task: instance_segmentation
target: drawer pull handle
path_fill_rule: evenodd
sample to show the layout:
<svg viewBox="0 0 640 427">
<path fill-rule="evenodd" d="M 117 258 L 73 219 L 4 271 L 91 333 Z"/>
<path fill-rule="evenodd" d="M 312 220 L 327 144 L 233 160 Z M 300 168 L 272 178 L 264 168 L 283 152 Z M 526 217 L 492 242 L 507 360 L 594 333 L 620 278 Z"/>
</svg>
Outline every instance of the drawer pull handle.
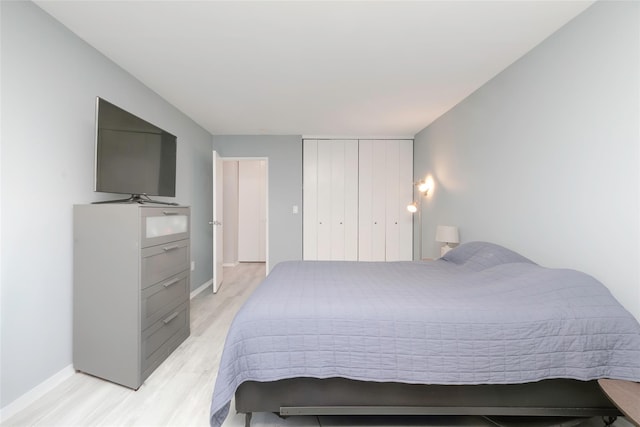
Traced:
<svg viewBox="0 0 640 427">
<path fill-rule="evenodd" d="M 163 320 L 163 322 L 165 325 L 169 323 L 177 317 L 179 313 L 178 312 L 174 312 L 172 315 Z"/>
<path fill-rule="evenodd" d="M 179 282 L 180 281 L 179 277 L 168 282 L 163 285 L 166 289 L 167 288 Z"/>
<path fill-rule="evenodd" d="M 170 211 L 163 211 L 163 214 L 166 215 L 176 215 L 180 214 L 178 212 Z"/>
<path fill-rule="evenodd" d="M 171 245 L 173 246 L 169 246 L 163 247 L 163 250 L 166 252 L 177 249 L 180 247 L 177 245 Z"/>
</svg>

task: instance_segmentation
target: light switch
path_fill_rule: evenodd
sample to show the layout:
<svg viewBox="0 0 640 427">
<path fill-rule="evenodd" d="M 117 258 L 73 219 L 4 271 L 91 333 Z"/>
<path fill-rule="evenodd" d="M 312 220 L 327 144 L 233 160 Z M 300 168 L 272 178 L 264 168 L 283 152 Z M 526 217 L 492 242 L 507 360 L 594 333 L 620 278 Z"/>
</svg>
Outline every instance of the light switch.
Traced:
<svg viewBox="0 0 640 427">
<path fill-rule="evenodd" d="M 292 213 L 297 215 L 299 210 L 298 205 L 293 205 L 292 209 Z"/>
</svg>

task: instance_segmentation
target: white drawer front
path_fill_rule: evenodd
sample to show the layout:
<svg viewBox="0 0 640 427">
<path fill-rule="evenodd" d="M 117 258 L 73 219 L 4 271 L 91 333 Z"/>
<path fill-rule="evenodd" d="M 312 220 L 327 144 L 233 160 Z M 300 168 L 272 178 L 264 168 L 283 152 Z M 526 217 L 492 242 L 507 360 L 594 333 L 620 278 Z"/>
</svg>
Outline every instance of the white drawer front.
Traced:
<svg viewBox="0 0 640 427">
<path fill-rule="evenodd" d="M 185 239 L 189 237 L 190 217 L 188 208 L 143 208 L 141 220 L 141 235 L 142 247 L 147 247 L 173 241 Z"/>
</svg>

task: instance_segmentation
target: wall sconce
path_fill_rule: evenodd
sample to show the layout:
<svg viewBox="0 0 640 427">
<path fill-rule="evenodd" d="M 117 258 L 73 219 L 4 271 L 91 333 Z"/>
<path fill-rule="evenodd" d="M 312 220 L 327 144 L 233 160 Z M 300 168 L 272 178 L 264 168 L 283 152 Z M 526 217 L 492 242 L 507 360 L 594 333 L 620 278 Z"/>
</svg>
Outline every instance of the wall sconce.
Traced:
<svg viewBox="0 0 640 427">
<path fill-rule="evenodd" d="M 413 202 L 406 207 L 409 212 L 412 213 L 416 213 L 418 210 L 418 206 L 416 202 Z"/>
<path fill-rule="evenodd" d="M 431 188 L 430 184 L 426 181 L 423 180 L 416 183 L 417 190 L 425 196 L 427 196 Z"/>
<path fill-rule="evenodd" d="M 447 252 L 453 248 L 450 244 L 452 243 L 455 244 L 459 243 L 459 234 L 458 227 L 452 226 L 438 225 L 437 227 L 435 240 L 438 242 L 445 243 L 441 248 L 441 256 L 444 256 Z"/>
</svg>

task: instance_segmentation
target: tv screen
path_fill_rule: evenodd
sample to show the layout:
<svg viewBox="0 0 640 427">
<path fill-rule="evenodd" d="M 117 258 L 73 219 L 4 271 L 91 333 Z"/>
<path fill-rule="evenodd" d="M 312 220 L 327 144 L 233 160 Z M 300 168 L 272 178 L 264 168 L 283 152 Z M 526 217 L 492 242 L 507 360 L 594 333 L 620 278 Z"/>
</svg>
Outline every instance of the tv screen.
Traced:
<svg viewBox="0 0 640 427">
<path fill-rule="evenodd" d="M 176 159 L 176 137 L 146 121 L 98 97 L 96 111 L 95 189 L 95 191 L 102 192 L 138 195 L 175 197 Z"/>
</svg>

